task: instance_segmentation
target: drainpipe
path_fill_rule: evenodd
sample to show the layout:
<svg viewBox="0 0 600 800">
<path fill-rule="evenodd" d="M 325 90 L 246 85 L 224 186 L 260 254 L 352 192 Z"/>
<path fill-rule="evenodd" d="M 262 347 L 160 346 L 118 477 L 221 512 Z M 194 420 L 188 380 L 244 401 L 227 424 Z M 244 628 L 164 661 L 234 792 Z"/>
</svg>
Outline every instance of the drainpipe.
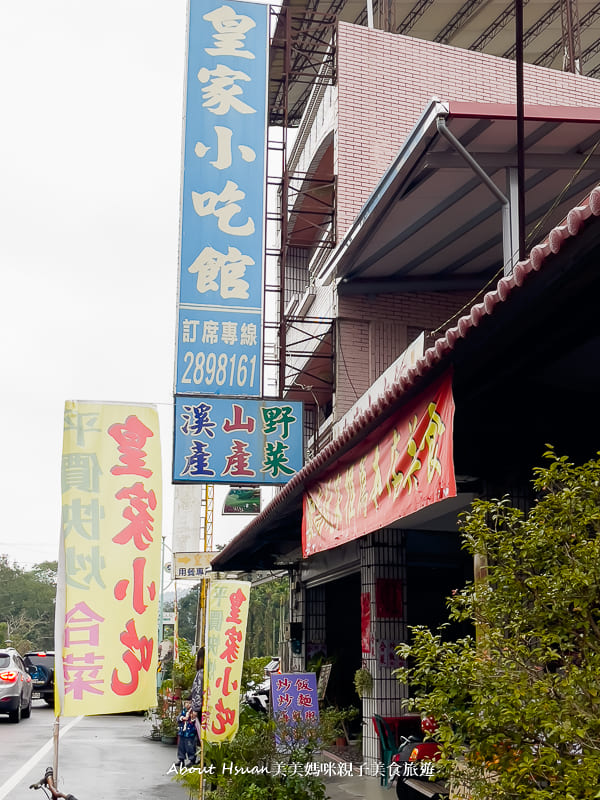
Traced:
<svg viewBox="0 0 600 800">
<path fill-rule="evenodd" d="M 456 137 L 447 128 L 444 117 L 437 116 L 437 130 L 451 145 L 456 151 L 467 163 L 475 173 L 501 203 L 502 211 L 503 251 L 504 275 L 511 274 L 513 266 L 513 253 L 518 253 L 517 248 L 513 248 L 512 241 L 510 206 L 509 200 L 502 192 Z"/>
</svg>

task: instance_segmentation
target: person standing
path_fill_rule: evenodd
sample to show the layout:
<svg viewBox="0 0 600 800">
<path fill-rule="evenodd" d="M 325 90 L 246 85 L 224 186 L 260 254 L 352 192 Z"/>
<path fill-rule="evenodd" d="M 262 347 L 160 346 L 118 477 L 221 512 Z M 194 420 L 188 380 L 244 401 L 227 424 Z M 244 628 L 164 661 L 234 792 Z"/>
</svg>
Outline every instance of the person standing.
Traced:
<svg viewBox="0 0 600 800">
<path fill-rule="evenodd" d="M 201 735 L 201 727 L 203 702 L 204 680 L 205 647 L 200 647 L 196 655 L 196 674 L 193 681 L 191 689 L 191 709 L 196 715 L 196 726 L 199 738 Z"/>
<path fill-rule="evenodd" d="M 195 765 L 196 761 L 197 737 L 195 720 L 197 716 L 191 707 L 191 700 L 186 700 L 178 719 L 178 737 L 177 766 L 190 766 Z M 187 758 L 189 763 L 185 764 Z"/>
</svg>

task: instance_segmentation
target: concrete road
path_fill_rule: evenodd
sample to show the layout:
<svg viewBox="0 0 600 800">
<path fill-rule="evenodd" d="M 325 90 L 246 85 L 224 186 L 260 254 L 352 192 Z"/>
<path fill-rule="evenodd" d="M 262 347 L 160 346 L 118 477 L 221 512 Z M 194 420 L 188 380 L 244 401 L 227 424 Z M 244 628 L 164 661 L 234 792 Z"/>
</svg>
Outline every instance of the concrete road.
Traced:
<svg viewBox="0 0 600 800">
<path fill-rule="evenodd" d="M 131 715 L 109 715 L 61 719 L 59 753 L 59 789 L 65 793 L 71 793 L 81 800 L 187 800 L 187 792 L 173 781 L 167 773 L 176 758 L 176 748 L 148 739 L 149 727 L 143 717 Z M 45 800 L 43 792 L 30 790 L 28 786 L 43 776 L 46 766 L 51 765 L 53 760 L 52 736 L 54 719 L 54 712 L 41 701 L 35 701 L 31 717 L 16 724 L 10 722 L 7 716 L 0 715 L 0 800 Z"/>
</svg>

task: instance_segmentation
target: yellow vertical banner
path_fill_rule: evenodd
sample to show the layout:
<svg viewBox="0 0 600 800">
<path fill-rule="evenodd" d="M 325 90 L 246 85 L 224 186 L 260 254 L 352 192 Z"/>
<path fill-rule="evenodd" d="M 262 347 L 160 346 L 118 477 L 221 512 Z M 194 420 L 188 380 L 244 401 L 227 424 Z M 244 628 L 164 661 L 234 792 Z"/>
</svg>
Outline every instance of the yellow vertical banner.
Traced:
<svg viewBox="0 0 600 800">
<path fill-rule="evenodd" d="M 158 415 L 154 406 L 70 402 L 65 403 L 61 480 L 62 516 L 55 623 L 56 691 L 60 712 L 66 716 L 100 714 L 136 710 L 156 706 L 157 624 L 161 561 L 162 476 Z"/>
<path fill-rule="evenodd" d="M 210 582 L 208 602 L 205 661 L 205 684 L 206 690 L 202 724 L 204 738 L 211 742 L 220 742 L 232 739 L 238 730 L 241 675 L 243 662 L 250 591 L 250 583 L 245 581 L 219 580 Z"/>
</svg>

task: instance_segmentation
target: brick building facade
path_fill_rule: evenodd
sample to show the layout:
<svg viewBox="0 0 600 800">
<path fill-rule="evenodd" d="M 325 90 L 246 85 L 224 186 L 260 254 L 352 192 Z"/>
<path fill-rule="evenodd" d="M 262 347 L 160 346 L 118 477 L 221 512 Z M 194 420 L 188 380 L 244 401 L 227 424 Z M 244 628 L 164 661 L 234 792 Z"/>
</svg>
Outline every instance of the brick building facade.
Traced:
<svg viewBox="0 0 600 800">
<path fill-rule="evenodd" d="M 386 280 L 386 289 L 343 290 L 354 278 L 351 267 L 343 273 L 356 236 L 376 218 L 383 227 L 410 226 L 410 214 L 423 217 L 423 206 L 411 205 L 409 172 L 405 202 L 396 218 L 385 188 L 410 160 L 410 148 L 402 155 L 432 98 L 476 104 L 515 103 L 514 63 L 496 57 L 340 22 L 337 27 L 337 82 L 316 86 L 289 158 L 290 173 L 320 175 L 336 208 L 332 228 L 337 247 L 324 253 L 307 235 L 300 221 L 303 199 L 291 204 L 289 245 L 302 250 L 304 280 L 313 298 L 301 311 L 310 320 L 329 318 L 335 331 L 330 391 L 322 390 L 319 399 L 325 432 L 307 465 L 213 563 L 219 569 L 288 568 L 292 588 L 290 618 L 302 632 L 301 649 L 290 657 L 289 667 L 302 671 L 316 654 L 334 658 L 332 699 L 339 704 L 359 704 L 352 688 L 352 673 L 362 665 L 370 670 L 374 679 L 373 693 L 361 702 L 364 757 L 372 763 L 379 755 L 372 714 L 397 715 L 408 690 L 394 679 L 394 645 L 406 639 L 410 624 L 436 625 L 443 620 L 446 595 L 469 575 L 470 565 L 461 552 L 456 516 L 476 495 L 505 490 L 526 507 L 529 469 L 569 393 L 571 377 L 555 371 L 553 357 L 567 348 L 551 320 L 565 320 L 565 337 L 584 346 L 593 324 L 580 335 L 575 318 L 586 295 L 579 287 L 595 282 L 588 270 L 600 233 L 594 210 L 577 262 L 545 245 L 544 257 L 498 282 L 503 263 L 467 274 L 476 288 L 421 291 L 390 287 L 391 273 L 376 276 Z M 367 439 L 377 441 L 378 423 L 417 394 L 444 368 L 454 369 L 456 498 L 422 513 L 307 558 L 300 551 L 303 494 Z M 569 109 L 570 124 L 600 104 L 600 82 L 525 64 L 525 98 L 529 106 Z M 374 382 L 421 333 L 425 334 L 425 355 L 382 396 L 368 394 Z M 487 131 L 486 154 L 507 154 L 506 124 L 482 118 L 478 131 Z M 395 584 L 402 599 L 401 612 L 382 616 L 376 591 L 387 582 Z M 557 152 L 543 153 L 548 162 L 578 155 L 575 128 L 566 126 Z M 314 383 L 315 360 L 305 354 L 291 359 L 296 385 Z M 336 438 L 335 427 L 366 392 L 369 399 L 357 423 Z M 563 128 L 559 113 L 545 121 L 538 119 L 526 130 L 532 140 Z M 433 210 L 440 198 L 431 192 L 431 222 L 417 232 L 423 252 L 437 233 Z M 552 206 L 553 197 L 541 198 L 544 176 L 532 178 L 530 190 L 539 207 Z M 446 260 L 440 269 L 419 263 L 413 270 L 430 280 L 454 265 Z M 471 246 L 468 232 L 452 243 L 456 264 Z M 565 272 L 575 268 L 587 277 L 570 293 Z M 595 370 L 579 373 L 590 392 L 600 389 Z M 547 393 L 544 408 L 537 410 L 536 400 L 560 373 L 560 387 Z M 567 426 L 555 425 L 552 435 L 570 445 L 574 440 Z M 541 348 L 530 328 L 547 331 L 551 348 Z M 557 221 L 544 216 L 538 243 Z M 400 244 L 390 257 L 400 265 L 405 254 Z M 303 339 L 297 324 L 289 328 L 290 341 Z M 444 169 L 438 169 L 436 187 L 444 186 Z M 587 139 L 581 159 L 596 145 Z M 426 183 L 418 174 L 413 185 L 419 189 Z M 519 293 L 525 274 L 534 276 Z M 543 260 L 551 263 L 537 278 Z M 589 130 L 597 129 L 597 120 L 589 119 Z M 590 191 L 599 177 L 590 175 Z"/>
</svg>

